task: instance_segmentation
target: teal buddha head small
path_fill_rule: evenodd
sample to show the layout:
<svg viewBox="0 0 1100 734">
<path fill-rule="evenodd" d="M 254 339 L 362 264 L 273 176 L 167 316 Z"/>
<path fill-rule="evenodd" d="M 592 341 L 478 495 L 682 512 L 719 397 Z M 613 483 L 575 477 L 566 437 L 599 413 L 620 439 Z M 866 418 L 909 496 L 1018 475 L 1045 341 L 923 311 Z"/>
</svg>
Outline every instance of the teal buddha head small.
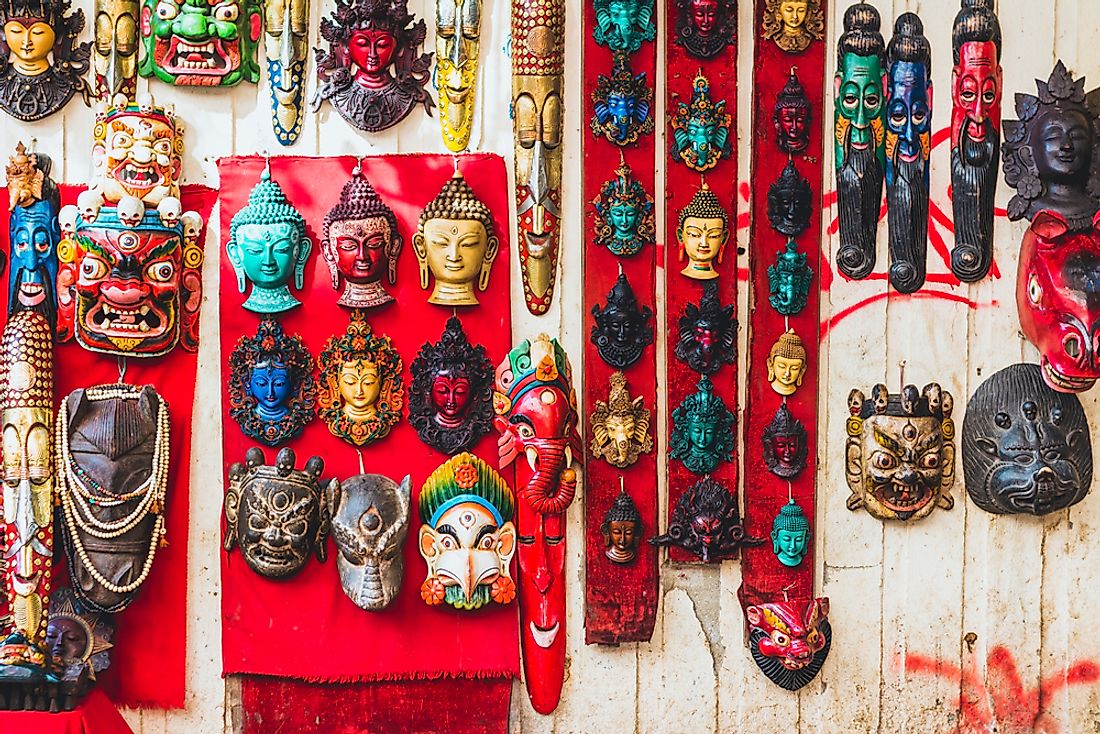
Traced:
<svg viewBox="0 0 1100 734">
<path fill-rule="evenodd" d="M 268 166 L 250 194 L 248 204 L 234 215 L 231 222 L 231 235 L 225 249 L 235 272 L 240 293 L 246 291 L 248 280 L 252 285 L 252 291 L 242 307 L 258 313 L 277 313 L 291 309 L 300 303 L 290 292 L 289 284 L 292 278 L 299 291 L 303 287 L 305 264 L 312 247 L 306 231 L 304 218 L 288 201 L 281 187 L 273 181 Z"/>
<path fill-rule="evenodd" d="M 773 544 L 773 551 L 782 565 L 789 567 L 794 567 L 799 565 L 808 551 L 811 537 L 809 522 L 800 506 L 793 499 L 783 506 L 773 522 L 771 537 Z"/>
</svg>

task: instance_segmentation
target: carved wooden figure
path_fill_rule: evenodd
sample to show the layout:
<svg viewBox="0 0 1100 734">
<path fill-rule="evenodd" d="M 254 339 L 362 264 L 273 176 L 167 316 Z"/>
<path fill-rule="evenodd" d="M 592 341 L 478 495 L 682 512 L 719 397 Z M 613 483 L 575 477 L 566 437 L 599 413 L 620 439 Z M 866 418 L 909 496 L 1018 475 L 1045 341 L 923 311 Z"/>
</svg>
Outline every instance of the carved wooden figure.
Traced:
<svg viewBox="0 0 1100 734">
<path fill-rule="evenodd" d="M 23 121 L 37 121 L 55 113 L 64 107 L 75 94 L 79 94 L 88 105 L 92 91 L 84 77 L 90 66 L 91 42 L 77 44 L 77 38 L 84 26 L 84 15 L 81 9 L 70 12 L 70 0 L 3 0 L 0 4 L 0 21 L 3 25 L 3 41 L 0 45 L 0 107 L 14 118 Z"/>
<path fill-rule="evenodd" d="M 637 461 L 639 455 L 653 451 L 653 439 L 649 432 L 651 411 L 644 407 L 642 396 L 631 398 L 627 388 L 627 380 L 620 370 L 610 375 L 610 392 L 606 401 L 597 400 L 589 420 L 591 433 L 590 450 L 595 457 L 603 459 L 613 466 L 620 468 L 629 467 Z"/>
<path fill-rule="evenodd" d="M 310 10 L 310 0 L 264 0 L 264 42 L 273 129 L 277 141 L 284 146 L 294 145 L 300 135 L 304 121 L 303 98 L 305 87 L 305 73 L 308 56 L 308 37 Z"/>
<path fill-rule="evenodd" d="M 676 0 L 675 43 L 683 47 L 687 54 L 698 59 L 712 59 L 720 54 L 735 42 L 737 13 L 734 0 Z"/>
<path fill-rule="evenodd" d="M 795 600 L 750 606 L 745 610 L 749 628 L 749 646 L 754 661 L 772 682 L 789 691 L 797 691 L 813 680 L 825 662 L 831 646 L 831 628 L 828 621 L 829 601 L 825 597 L 805 600 Z"/>
<path fill-rule="evenodd" d="M 668 521 L 666 533 L 650 539 L 651 544 L 662 546 L 675 545 L 695 554 L 705 563 L 715 563 L 736 557 L 742 547 L 759 545 L 765 542 L 762 538 L 749 537 L 742 526 L 735 496 L 724 486 L 708 476 L 699 480 L 682 495 Z"/>
<path fill-rule="evenodd" d="M 444 143 L 449 150 L 457 152 L 467 148 L 471 136 L 476 99 L 481 37 L 482 0 L 436 0 L 436 71 L 439 87 L 440 124 Z"/>
<path fill-rule="evenodd" d="M 654 129 L 654 121 L 652 113 L 653 99 L 653 89 L 649 86 L 647 73 L 643 71 L 635 75 L 630 68 L 630 59 L 624 52 L 614 56 L 611 76 L 600 75 L 591 94 L 594 110 L 589 126 L 594 136 L 602 136 L 615 145 L 624 146 L 637 142 L 640 136 L 652 133 Z"/>
<path fill-rule="evenodd" d="M 592 202 L 595 211 L 593 243 L 605 247 L 613 254 L 619 256 L 635 255 L 648 245 L 653 245 L 656 239 L 654 202 L 640 181 L 633 175 L 629 166 L 623 161 L 616 170 L 616 176 L 603 184 L 599 194 Z"/>
<path fill-rule="evenodd" d="M 630 495 L 623 488 L 605 515 L 600 529 L 605 549 L 604 554 L 607 559 L 616 565 L 628 565 L 636 559 L 644 528 L 640 514 Z"/>
<path fill-rule="evenodd" d="M 736 417 L 726 406 L 722 398 L 714 394 L 712 381 L 704 374 L 699 380 L 696 393 L 688 396 L 673 412 L 673 428 L 669 441 L 671 458 L 680 460 L 688 470 L 696 474 L 711 474 L 721 462 L 732 460 L 736 441 L 733 432 Z"/>
<path fill-rule="evenodd" d="M 228 0 L 213 6 L 203 0 L 142 0 L 142 31 L 144 52 L 140 57 L 138 73 L 147 78 L 155 77 L 165 83 L 177 86 L 228 87 L 244 81 L 255 84 L 259 79 L 259 66 L 256 58 L 263 19 L 263 9 L 260 0 Z"/>
<path fill-rule="evenodd" d="M 602 308 L 597 304 L 591 309 L 594 320 L 590 335 L 591 342 L 596 345 L 600 357 L 610 366 L 620 369 L 625 369 L 638 361 L 645 347 L 653 343 L 654 335 L 652 320 L 653 312 L 648 306 L 640 306 L 626 276 L 620 273 L 615 285 L 609 293 L 606 305 Z"/>
<path fill-rule="evenodd" d="M 63 236 L 59 224 L 60 195 L 57 186 L 50 176 L 53 160 L 43 153 L 28 153 L 20 141 L 6 168 L 10 209 L 9 230 L 10 264 L 8 314 L 23 310 L 34 310 L 44 315 L 51 328 L 56 327 L 57 313 L 56 280 L 58 269 L 58 247 Z"/>
<path fill-rule="evenodd" d="M 781 49 L 788 53 L 798 53 L 806 50 L 813 41 L 824 38 L 825 22 L 820 0 L 764 0 L 764 18 L 762 26 L 762 38 L 773 41 Z"/>
<path fill-rule="evenodd" d="M 678 321 L 678 336 L 674 351 L 676 358 L 688 365 L 693 370 L 701 374 L 713 376 L 725 365 L 735 364 L 737 359 L 737 321 L 734 317 L 734 304 L 722 305 L 718 297 L 718 287 L 710 281 L 705 287 L 698 306 L 689 302 Z"/>
<path fill-rule="evenodd" d="M 139 32 L 140 0 L 95 0 L 93 14 L 94 43 L 92 47 L 92 62 L 94 73 L 93 89 L 94 97 L 101 102 L 109 102 L 118 94 L 124 94 L 127 99 L 135 99 L 139 44 Z"/>
</svg>

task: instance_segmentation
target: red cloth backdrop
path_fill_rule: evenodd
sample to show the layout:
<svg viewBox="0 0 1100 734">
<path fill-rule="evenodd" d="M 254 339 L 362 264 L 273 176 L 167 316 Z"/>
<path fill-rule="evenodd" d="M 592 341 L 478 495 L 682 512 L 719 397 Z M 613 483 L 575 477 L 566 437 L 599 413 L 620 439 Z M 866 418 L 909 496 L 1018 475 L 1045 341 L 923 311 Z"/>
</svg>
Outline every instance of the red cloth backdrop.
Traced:
<svg viewBox="0 0 1100 734">
<path fill-rule="evenodd" d="M 800 564 L 792 568 L 779 563 L 771 542 L 742 551 L 743 582 L 739 594 L 743 606 L 813 597 L 814 541 L 816 537 L 815 498 L 819 359 L 819 293 L 828 260 L 822 256 L 821 223 L 823 172 L 823 142 L 831 139 L 832 109 L 825 103 L 825 41 L 816 39 L 801 53 L 784 52 L 772 40 L 761 38 L 764 6 L 761 2 L 755 10 L 754 107 L 752 146 L 752 232 L 749 260 L 756 308 L 752 310 L 744 443 L 746 455 L 745 474 L 753 479 L 745 485 L 745 525 L 749 536 L 769 537 L 774 519 L 790 496 L 800 505 L 811 524 L 811 546 Z M 778 178 L 790 157 L 775 144 L 772 116 L 777 96 L 788 81 L 790 67 L 797 67 L 797 74 L 812 108 L 808 149 L 794 159 L 795 166 L 811 185 L 813 194 L 809 227 L 795 239 L 813 272 L 807 305 L 800 313 L 785 319 L 768 302 L 769 287 L 767 269 L 785 247 L 788 238 L 772 228 L 767 215 L 767 188 Z M 767 381 L 767 358 L 773 344 L 788 327 L 793 328 L 804 344 L 809 359 L 802 385 L 786 400 L 789 410 L 806 428 L 808 449 L 805 469 L 790 482 L 770 473 L 763 459 L 762 434 L 783 401 Z M 827 2 L 821 1 L 821 11 L 828 17 Z"/>
<path fill-rule="evenodd" d="M 187 606 L 187 555 L 191 434 L 196 379 L 197 355 L 178 347 L 163 357 L 143 359 L 128 358 L 125 382 L 136 385 L 152 384 L 169 405 L 171 461 L 167 499 L 167 547 L 159 550 L 151 572 L 134 602 L 124 611 L 114 615 L 116 630 L 110 669 L 100 677 L 98 685 L 121 707 L 178 708 L 184 707 Z M 83 349 L 74 340 L 55 347 L 55 401 L 58 405 L 74 389 L 119 381 L 119 367 L 117 358 Z M 207 222 L 213 208 L 216 192 L 200 185 L 183 186 L 181 197 L 183 208 L 198 211 Z M 55 533 L 54 579 L 56 589 L 68 584 L 62 533 Z M 62 204 L 74 203 L 86 185 L 60 185 Z M 1 317 L 6 322 L 9 270 L 3 280 Z M 8 227 L 3 226 L 1 247 L 8 254 Z"/>
<path fill-rule="evenodd" d="M 404 418 L 386 438 L 361 450 L 366 472 L 384 474 L 398 481 L 410 473 L 413 491 L 408 538 L 404 547 L 405 573 L 399 595 L 387 609 L 373 613 L 358 608 L 341 590 L 331 538 L 326 563 L 313 558 L 299 574 L 286 580 L 269 580 L 248 569 L 238 549 L 222 555 L 223 673 L 247 673 L 317 682 L 349 682 L 465 676 L 511 678 L 518 669 L 518 629 L 516 605 L 491 605 L 472 613 L 446 606 L 428 607 L 418 593 L 427 570 L 415 542 L 420 525 L 416 502 L 422 482 L 447 456 L 423 444 Z M 452 308 L 427 303 L 429 292 L 420 290 L 417 263 L 411 244 L 420 213 L 453 174 L 455 161 L 476 193 L 492 212 L 500 246 L 487 292 L 477 294 L 481 305 L 461 308 L 458 314 L 472 343 L 484 345 L 495 366 L 510 349 L 510 240 L 507 217 L 509 192 L 503 160 L 494 154 L 473 154 L 456 157 L 448 155 L 395 155 L 364 158 L 362 169 L 385 203 L 395 211 L 404 240 L 395 286 L 385 286 L 397 301 L 366 313 L 375 334 L 388 335 L 403 359 L 405 388 L 412 382 L 407 371 L 422 344 L 439 339 Z M 339 306 L 320 247 L 323 217 L 336 204 L 357 160 L 353 157 L 325 158 L 281 157 L 271 159 L 272 176 L 305 219 L 313 247 L 306 266 L 304 291 L 292 290 L 304 305 L 276 316 L 287 333 L 301 336 L 315 360 L 328 336 L 344 334 L 351 312 Z M 260 316 L 240 308 L 246 296 L 238 292 L 232 267 L 224 254 L 232 216 L 245 204 L 265 165 L 263 157 L 238 157 L 219 160 L 222 246 L 220 280 L 222 379 L 229 381 L 227 361 L 239 336 L 254 335 Z M 298 438 L 284 444 L 295 449 L 299 469 L 312 454 L 325 459 L 324 481 L 359 474 L 357 449 L 332 434 L 317 416 Z M 229 415 L 227 396 L 223 394 L 223 468 L 243 459 L 247 448 L 259 444 L 246 437 Z M 280 683 L 269 678 L 245 678 L 245 691 L 279 701 Z M 496 432 L 491 430 L 475 447 L 476 454 L 496 466 Z M 357 688 L 340 690 L 348 695 L 374 696 Z M 270 464 L 279 449 L 263 447 Z M 439 682 L 431 695 L 440 695 L 447 684 Z"/>
<path fill-rule="evenodd" d="M 75 710 L 60 713 L 9 711 L 0 712 L 0 734 L 27 734 L 31 732 L 35 734 L 133 734 L 130 728 L 102 691 L 93 689 Z"/>
</svg>

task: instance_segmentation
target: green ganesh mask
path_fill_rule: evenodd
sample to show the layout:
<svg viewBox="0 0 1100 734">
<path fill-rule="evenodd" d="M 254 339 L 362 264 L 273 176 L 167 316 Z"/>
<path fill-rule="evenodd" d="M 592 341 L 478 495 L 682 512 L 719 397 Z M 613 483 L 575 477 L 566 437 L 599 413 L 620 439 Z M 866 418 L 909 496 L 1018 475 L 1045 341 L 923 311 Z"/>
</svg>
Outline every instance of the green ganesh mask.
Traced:
<svg viewBox="0 0 1100 734">
<path fill-rule="evenodd" d="M 256 55 L 263 24 L 261 3 L 257 0 L 143 0 L 141 19 L 143 50 L 138 72 L 144 77 L 155 76 L 163 82 L 178 86 L 233 86 L 244 80 L 255 84 L 260 79 Z"/>
</svg>

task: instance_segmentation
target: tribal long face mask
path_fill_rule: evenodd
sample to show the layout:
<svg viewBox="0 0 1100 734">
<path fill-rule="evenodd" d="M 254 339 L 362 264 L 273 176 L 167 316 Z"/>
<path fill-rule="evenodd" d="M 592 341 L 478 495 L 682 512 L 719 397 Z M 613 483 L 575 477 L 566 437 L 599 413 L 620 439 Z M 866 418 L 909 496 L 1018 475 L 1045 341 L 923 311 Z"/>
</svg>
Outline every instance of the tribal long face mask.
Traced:
<svg viewBox="0 0 1100 734">
<path fill-rule="evenodd" d="M 163 82 L 177 86 L 228 87 L 244 81 L 255 84 L 259 79 L 259 67 L 256 56 L 263 20 L 261 0 L 221 0 L 215 3 L 204 0 L 142 0 L 142 32 L 144 51 L 138 70 L 142 77 L 150 78 L 154 76 Z"/>
<path fill-rule="evenodd" d="M 272 107 L 272 121 L 276 139 L 284 146 L 294 145 L 302 130 L 303 114 L 302 104 L 305 84 L 304 75 L 308 52 L 309 0 L 265 0 L 265 52 Z"/>
<path fill-rule="evenodd" d="M 35 310 L 44 315 L 52 329 L 56 323 L 57 302 L 55 289 L 58 269 L 57 248 L 62 236 L 58 221 L 60 196 L 56 185 L 49 175 L 52 165 L 51 159 L 44 154 L 28 153 L 20 142 L 6 169 L 11 211 L 9 233 L 11 272 L 9 279 L 8 314 L 23 310 Z"/>
<path fill-rule="evenodd" d="M 890 394 L 884 385 L 875 385 L 868 401 L 860 390 L 851 390 L 848 402 L 850 416 L 847 422 L 846 475 L 851 494 L 847 502 L 849 510 L 865 509 L 877 519 L 911 521 L 925 519 L 937 506 L 948 511 L 955 505 L 950 492 L 955 480 L 953 397 L 936 383 L 930 383 L 921 392 L 913 385 L 906 385 L 900 394 Z"/>
<path fill-rule="evenodd" d="M 573 463 L 581 451 L 576 428 L 578 416 L 571 367 L 563 348 L 555 341 L 542 334 L 533 342 L 525 341 L 512 350 L 496 370 L 494 402 L 499 440 L 499 465 L 503 470 L 514 465 L 514 482 L 519 499 L 518 522 L 521 640 L 527 689 L 535 710 L 547 715 L 557 708 L 565 671 L 565 512 L 575 496 L 577 479 Z"/>
<path fill-rule="evenodd" d="M 88 70 L 91 43 L 76 44 L 76 40 L 84 26 L 84 13 L 79 9 L 71 13 L 69 0 L 3 0 L 0 4 L 0 23 L 4 32 L 0 38 L 0 107 L 14 118 L 23 121 L 38 121 L 62 109 L 78 92 L 87 104 L 90 98 L 90 87 L 83 77 Z"/>
<path fill-rule="evenodd" d="M 750 629 L 749 644 L 754 661 L 772 682 L 789 691 L 796 691 L 804 687 L 817 675 L 827 658 L 831 644 L 831 628 L 828 620 L 829 602 L 826 598 L 762 604 L 748 607 L 746 613 Z"/>
<path fill-rule="evenodd" d="M 476 100 L 476 89 L 479 60 L 482 0 L 436 0 L 436 71 L 439 88 L 440 121 L 444 143 L 449 150 L 458 152 L 466 149 L 470 139 Z"/>
<path fill-rule="evenodd" d="M 523 287 L 528 310 L 535 315 L 543 314 L 549 309 L 554 293 L 560 244 L 560 223 L 563 110 L 565 6 L 564 0 L 512 0 L 511 25 L 512 51 L 512 109 L 514 126 L 518 246 Z"/>
<path fill-rule="evenodd" d="M 139 40 L 139 24 L 140 0 L 96 0 L 94 7 L 94 26 L 95 38 L 92 58 L 94 69 L 94 95 L 100 102 L 109 102 L 118 94 L 124 94 L 128 100 L 136 97 L 136 84 Z"/>
</svg>

